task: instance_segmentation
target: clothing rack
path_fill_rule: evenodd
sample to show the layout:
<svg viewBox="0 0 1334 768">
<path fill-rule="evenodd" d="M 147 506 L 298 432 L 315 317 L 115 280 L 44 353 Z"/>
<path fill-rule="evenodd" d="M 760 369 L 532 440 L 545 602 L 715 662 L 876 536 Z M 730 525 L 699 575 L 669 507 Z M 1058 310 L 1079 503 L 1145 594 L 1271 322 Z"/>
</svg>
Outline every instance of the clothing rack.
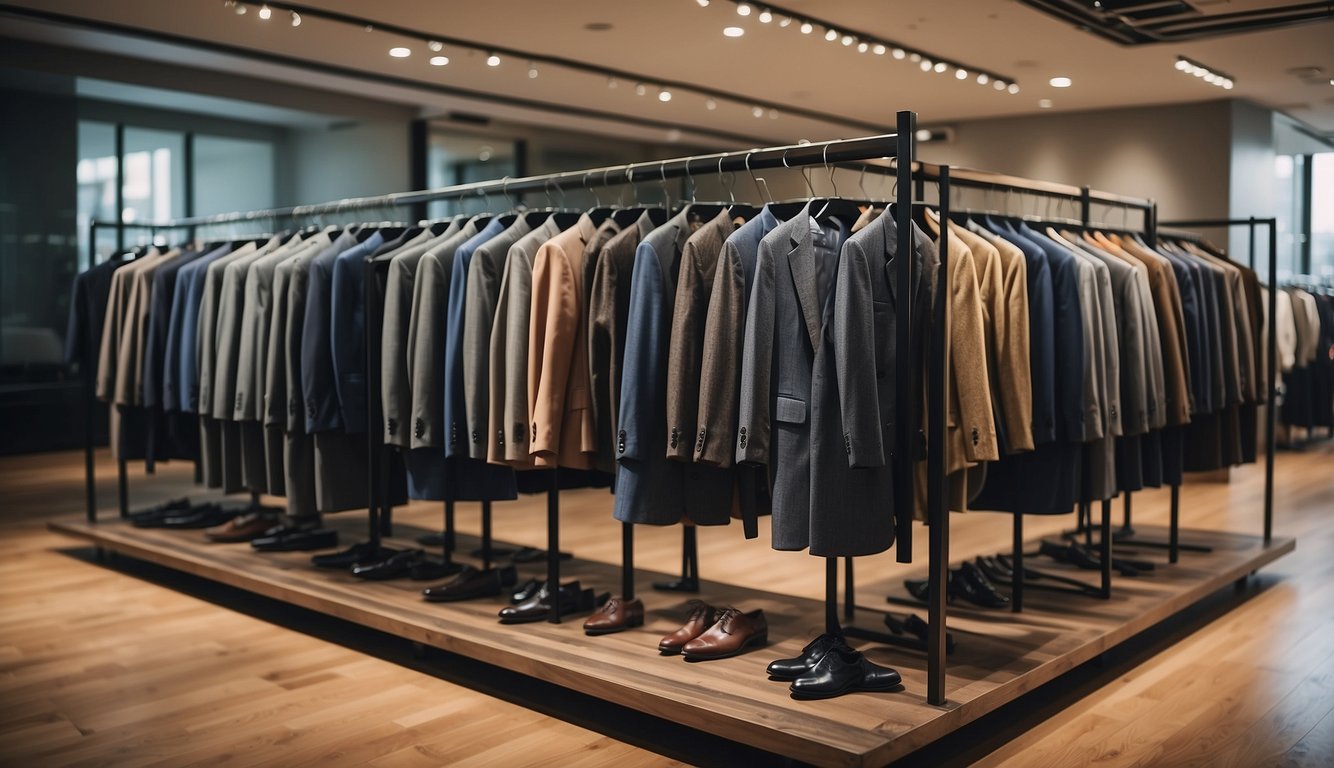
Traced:
<svg viewBox="0 0 1334 768">
<path fill-rule="evenodd" d="M 1178 220 L 1163 222 L 1163 226 L 1179 229 L 1246 226 L 1249 231 L 1249 266 L 1254 269 L 1256 261 L 1256 228 L 1262 226 L 1267 228 L 1268 251 L 1268 272 L 1266 278 L 1269 302 L 1266 321 L 1267 353 L 1266 365 L 1269 387 L 1265 400 L 1265 475 L 1263 537 L 1266 545 L 1272 541 L 1273 513 L 1273 489 L 1276 419 L 1275 399 L 1278 386 L 1277 375 L 1277 334 L 1276 329 L 1277 297 L 1277 218 L 1244 218 Z M 1172 509 L 1173 533 L 1176 529 L 1177 507 L 1174 493 Z"/>
<path fill-rule="evenodd" d="M 889 157 L 898 160 L 895 219 L 898 226 L 898 254 L 913 253 L 912 224 L 916 113 L 901 110 L 897 115 L 895 134 L 731 152 L 465 184 L 434 189 L 340 200 L 328 203 L 176 219 L 156 227 L 196 227 L 266 220 L 294 219 L 368 209 L 419 206 L 438 199 L 540 192 L 555 189 L 632 183 L 638 179 L 664 180 L 703 174 L 841 164 Z M 928 512 L 931 524 L 929 555 L 932 573 L 927 650 L 928 662 L 928 703 L 945 705 L 945 577 L 948 566 L 948 518 L 943 509 L 943 448 L 937 439 L 935 461 L 928 459 Z M 895 507 L 905 518 L 912 507 L 912 456 L 920 437 L 899 429 L 893 454 L 901 458 L 895 465 Z M 558 484 L 554 471 L 548 497 L 548 582 L 558 588 L 560 572 Z M 945 392 L 944 302 L 933 308 L 939 320 L 932 332 L 929 392 Z M 906 355 L 912 335 L 909 299 L 897 303 L 897 347 Z M 930 398 L 928 415 L 936 435 L 944 435 L 944 405 L 940 398 Z M 899 397 L 896 403 L 896 423 L 911 424 L 914 416 L 912 397 Z M 913 258 L 899 258 L 896 277 L 900 285 L 912 286 Z M 900 392 L 910 392 L 914 370 L 902 364 L 896 372 Z M 826 614 L 837 625 L 836 581 L 830 580 Z M 629 566 L 633 555 L 632 532 L 623 532 L 623 549 Z M 372 468 L 372 513 L 380 502 Z M 551 621 L 559 622 L 559 600 L 554 600 Z M 624 577 L 629 593 L 633 588 L 633 574 L 627 569 Z M 910 546 L 911 535 L 900 536 L 899 546 Z M 947 254 L 941 254 L 941 270 L 947 268 Z M 837 577 L 832 558 L 827 572 Z M 944 169 L 944 188 L 948 189 L 948 169 Z"/>
</svg>

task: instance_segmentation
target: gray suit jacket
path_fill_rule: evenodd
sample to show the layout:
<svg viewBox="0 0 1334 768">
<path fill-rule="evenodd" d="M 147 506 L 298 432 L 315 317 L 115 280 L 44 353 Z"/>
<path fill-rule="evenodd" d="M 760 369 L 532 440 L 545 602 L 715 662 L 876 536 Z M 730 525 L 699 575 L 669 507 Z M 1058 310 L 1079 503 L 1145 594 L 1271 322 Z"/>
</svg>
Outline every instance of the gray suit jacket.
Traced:
<svg viewBox="0 0 1334 768">
<path fill-rule="evenodd" d="M 802 550 L 810 545 L 812 487 L 811 482 L 812 443 L 811 420 L 813 369 L 822 334 L 825 303 L 832 293 L 839 255 L 846 233 L 840 229 L 815 225 L 819 232 L 815 234 L 809 207 L 771 231 L 761 242 L 747 318 L 743 347 L 740 406 L 736 462 L 768 466 L 773 488 L 772 547 L 782 550 Z"/>
<path fill-rule="evenodd" d="M 393 254 L 388 267 L 385 301 L 385 310 L 381 341 L 381 377 L 384 443 L 407 449 L 410 443 L 411 386 L 406 372 L 409 355 L 408 338 L 412 315 L 412 304 L 417 268 L 422 256 L 431 249 L 444 243 L 460 229 L 462 222 L 455 220 L 437 237 L 421 244 L 404 249 Z"/>
</svg>

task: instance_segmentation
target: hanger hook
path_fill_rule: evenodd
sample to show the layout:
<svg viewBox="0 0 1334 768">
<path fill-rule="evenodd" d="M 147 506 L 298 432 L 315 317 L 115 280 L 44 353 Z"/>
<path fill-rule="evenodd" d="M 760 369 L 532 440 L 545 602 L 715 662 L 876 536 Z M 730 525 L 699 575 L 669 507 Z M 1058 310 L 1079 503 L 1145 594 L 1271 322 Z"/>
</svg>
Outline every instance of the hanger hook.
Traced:
<svg viewBox="0 0 1334 768">
<path fill-rule="evenodd" d="M 689 202 L 692 204 L 696 202 L 696 186 L 690 168 L 690 164 L 696 157 L 690 156 L 685 160 L 684 171 L 689 191 Z"/>
<path fill-rule="evenodd" d="M 731 174 L 731 178 L 729 179 L 723 175 L 723 163 L 726 155 L 720 155 L 718 161 L 718 171 L 720 180 L 724 185 L 728 194 L 730 203 L 735 204 L 734 184 L 735 174 Z"/>
<path fill-rule="evenodd" d="M 825 144 L 822 151 L 822 159 L 828 171 L 830 184 L 832 189 L 832 197 L 838 197 L 838 192 L 835 179 L 835 167 L 828 162 L 827 156 L 829 145 Z"/>
<path fill-rule="evenodd" d="M 670 204 L 671 199 L 667 183 L 667 179 L 665 169 L 666 162 L 665 160 L 660 163 L 659 169 L 660 171 L 660 184 L 662 189 L 664 201 L 664 207 L 670 209 L 671 205 Z"/>
<path fill-rule="evenodd" d="M 773 201 L 768 189 L 767 182 L 763 177 L 757 177 L 754 172 L 750 167 L 750 159 L 755 150 L 749 150 L 744 159 L 744 165 L 746 170 L 750 176 L 763 203 L 767 204 Z"/>
</svg>

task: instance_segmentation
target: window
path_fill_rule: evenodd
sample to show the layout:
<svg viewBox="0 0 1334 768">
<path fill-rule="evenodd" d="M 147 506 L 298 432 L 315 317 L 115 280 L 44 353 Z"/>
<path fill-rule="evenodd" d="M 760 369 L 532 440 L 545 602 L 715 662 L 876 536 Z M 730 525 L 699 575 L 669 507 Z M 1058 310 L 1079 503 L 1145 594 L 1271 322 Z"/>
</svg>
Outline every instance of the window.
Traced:
<svg viewBox="0 0 1334 768">
<path fill-rule="evenodd" d="M 1311 169 L 1310 224 L 1310 262 L 1308 272 L 1326 279 L 1334 279 L 1334 153 L 1322 153 L 1310 156 Z"/>
<path fill-rule="evenodd" d="M 183 133 L 128 127 L 125 129 L 123 197 L 122 219 L 125 223 L 165 221 L 186 214 L 185 161 L 185 137 Z"/>
<path fill-rule="evenodd" d="M 267 141 L 197 135 L 194 141 L 193 160 L 194 215 L 207 215 L 275 207 L 275 174 L 276 152 L 273 142 Z"/>
<path fill-rule="evenodd" d="M 116 186 L 117 188 L 116 127 L 111 123 L 80 121 L 78 127 L 77 196 L 77 224 L 79 270 L 89 268 L 89 225 L 93 220 L 106 221 L 118 221 Z M 97 261 L 107 258 L 116 246 L 116 232 L 110 228 L 98 230 Z"/>
<path fill-rule="evenodd" d="M 488 137 L 433 131 L 430 135 L 427 160 L 427 185 L 434 188 L 478 181 L 484 181 L 518 175 L 517 145 L 515 141 L 496 136 Z M 462 213 L 477 213 L 497 207 L 495 201 L 479 197 L 433 201 L 428 206 L 428 218 L 441 218 Z M 508 207 L 503 203 L 498 207 Z"/>
</svg>

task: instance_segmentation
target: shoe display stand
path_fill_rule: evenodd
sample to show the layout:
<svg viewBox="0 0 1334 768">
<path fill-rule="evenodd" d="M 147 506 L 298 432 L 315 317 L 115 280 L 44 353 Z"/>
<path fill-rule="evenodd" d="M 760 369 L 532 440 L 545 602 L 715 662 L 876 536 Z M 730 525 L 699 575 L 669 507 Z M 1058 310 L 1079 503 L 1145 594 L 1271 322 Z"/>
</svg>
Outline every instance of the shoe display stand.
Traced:
<svg viewBox="0 0 1334 768">
<path fill-rule="evenodd" d="M 420 600 L 421 583 L 405 580 L 368 583 L 342 572 L 313 569 L 307 552 L 257 554 L 242 545 L 208 545 L 197 532 L 134 528 L 119 519 L 90 524 L 74 516 L 50 523 L 50 529 L 100 547 L 527 675 L 721 737 L 816 765 L 876 765 L 895 760 L 939 739 L 1175 615 L 1293 550 L 1295 540 L 1216 532 L 1190 531 L 1191 538 L 1207 544 L 1212 552 L 1185 555 L 1176 566 L 1115 590 L 1110 600 L 1032 593 L 1023 613 L 975 609 L 957 602 L 951 608 L 947 627 L 956 640 L 944 707 L 928 705 L 926 660 L 922 653 L 853 641 L 869 660 L 900 671 L 904 688 L 893 693 L 855 694 L 822 702 L 790 699 L 786 684 L 768 681 L 764 668 L 770 660 L 797 655 L 808 640 L 822 630 L 823 602 L 711 582 L 702 585 L 713 602 L 763 609 L 769 620 L 769 646 L 734 658 L 694 664 L 656 653 L 657 640 L 680 625 L 688 596 L 663 595 L 648 606 L 644 626 L 612 635 L 587 637 L 576 620 L 505 627 L 495 619 L 505 597 L 441 605 Z M 563 577 L 589 585 L 615 585 L 621 576 L 620 563 L 573 559 L 563 563 Z M 387 544 L 409 546 L 414 537 L 435 528 L 434 516 L 403 511 Z M 860 585 L 867 599 L 902 590 L 902 580 Z M 338 517 L 329 524 L 352 536 L 364 522 Z M 879 606 L 860 606 L 856 612 L 868 626 L 883 613 Z M 480 544 L 479 538 L 459 532 L 459 549 L 464 552 Z M 669 578 L 668 574 L 641 570 L 644 581 Z M 1081 575 L 1096 584 L 1097 573 Z"/>
</svg>

